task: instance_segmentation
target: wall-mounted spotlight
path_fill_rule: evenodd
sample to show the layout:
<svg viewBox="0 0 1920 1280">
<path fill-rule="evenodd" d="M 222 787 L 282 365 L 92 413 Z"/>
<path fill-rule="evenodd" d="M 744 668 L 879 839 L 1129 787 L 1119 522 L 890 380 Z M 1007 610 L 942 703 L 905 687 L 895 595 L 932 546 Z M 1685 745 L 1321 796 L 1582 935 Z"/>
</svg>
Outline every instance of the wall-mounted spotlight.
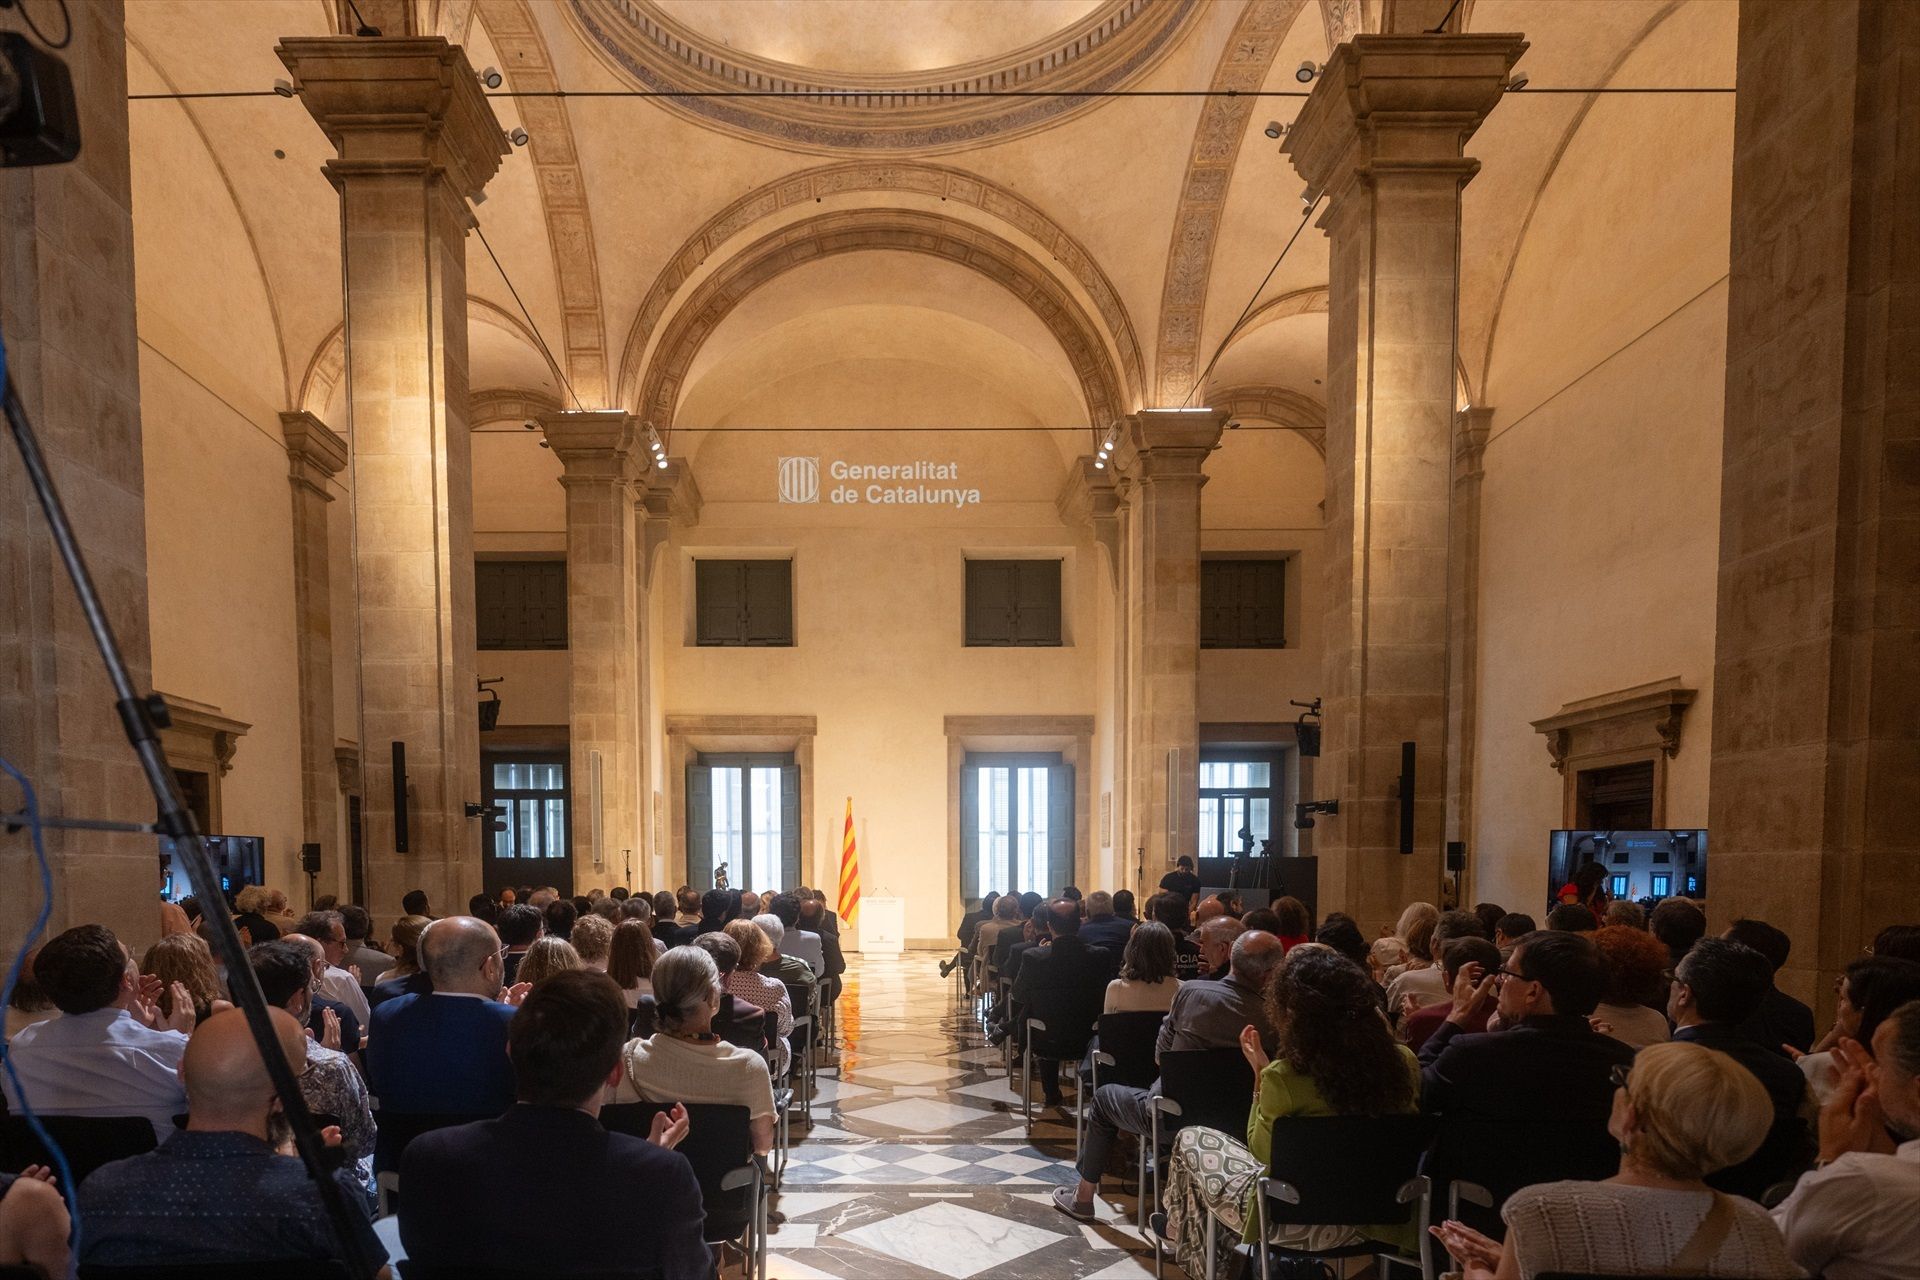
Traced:
<svg viewBox="0 0 1920 1280">
<path fill-rule="evenodd" d="M 1296 829 L 1303 830 L 1311 829 L 1316 825 L 1312 815 L 1319 813 L 1337 817 L 1340 803 L 1336 800 L 1312 801 L 1296 803 L 1294 825 Z"/>
<path fill-rule="evenodd" d="M 668 460 L 664 455 L 656 456 L 656 467 L 659 469 L 666 469 L 668 466 Z"/>
<path fill-rule="evenodd" d="M 1264 130 L 1265 136 L 1271 139 L 1280 139 L 1288 130 L 1288 126 L 1278 121 L 1269 121 L 1266 125 Z"/>
<path fill-rule="evenodd" d="M 476 206 L 485 203 L 487 196 L 484 190 L 474 192 L 471 198 L 471 203 Z"/>
<path fill-rule="evenodd" d="M 514 147 L 525 147 L 530 140 L 527 131 L 521 127 L 515 127 L 507 136 Z"/>
<path fill-rule="evenodd" d="M 1513 92 L 1522 90 L 1530 83 L 1530 78 L 1526 73 L 1522 72 L 1512 77 L 1506 86 L 1505 92 Z"/>
<path fill-rule="evenodd" d="M 1324 68 L 1310 60 L 1301 62 L 1296 70 L 1295 75 L 1296 81 L 1303 84 L 1310 83 L 1320 75 Z"/>
<path fill-rule="evenodd" d="M 296 91 L 291 82 L 283 78 L 276 78 L 273 82 L 273 90 L 275 94 L 284 98 L 292 98 Z"/>
<path fill-rule="evenodd" d="M 490 89 L 499 89 L 503 83 L 503 77 L 497 68 L 493 66 L 488 66 L 479 73 L 478 78 L 484 87 Z"/>
</svg>

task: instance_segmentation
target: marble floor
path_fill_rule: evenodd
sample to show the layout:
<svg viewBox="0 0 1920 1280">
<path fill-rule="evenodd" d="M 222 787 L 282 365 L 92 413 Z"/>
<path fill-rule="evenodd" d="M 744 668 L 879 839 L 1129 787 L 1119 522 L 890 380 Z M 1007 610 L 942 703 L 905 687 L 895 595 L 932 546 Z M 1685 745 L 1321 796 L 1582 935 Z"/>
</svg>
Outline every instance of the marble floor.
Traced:
<svg viewBox="0 0 1920 1280">
<path fill-rule="evenodd" d="M 1001 1051 L 987 1048 L 978 1023 L 950 980 L 938 977 L 939 954 L 910 952 L 900 956 L 851 956 L 839 1012 L 840 1070 L 821 1074 L 810 1129 L 794 1123 L 791 1162 L 774 1205 L 787 1219 L 770 1237 L 770 1280 L 970 1280 L 1136 1280 L 1153 1275 L 1153 1252 L 1132 1225 L 1134 1201 L 1113 1178 L 1103 1184 L 1098 1224 L 1077 1224 L 1051 1207 L 1050 1190 L 1073 1179 L 1073 1122 L 1054 1113 L 1026 1129 L 1015 1082 L 1007 1082 Z M 1165 1275 L 1183 1274 L 1168 1260 Z"/>
</svg>

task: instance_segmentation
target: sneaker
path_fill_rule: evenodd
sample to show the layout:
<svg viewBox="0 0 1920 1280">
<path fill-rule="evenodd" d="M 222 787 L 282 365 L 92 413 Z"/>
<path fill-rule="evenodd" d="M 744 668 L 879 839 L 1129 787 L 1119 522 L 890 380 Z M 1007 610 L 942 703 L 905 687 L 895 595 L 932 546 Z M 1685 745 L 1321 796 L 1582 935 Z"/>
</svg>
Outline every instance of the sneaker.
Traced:
<svg viewBox="0 0 1920 1280">
<path fill-rule="evenodd" d="M 1089 1223 L 1099 1221 L 1091 1201 L 1083 1205 L 1074 1199 L 1074 1187 L 1056 1187 L 1051 1196 L 1054 1207 L 1069 1217 L 1077 1221 Z"/>
</svg>

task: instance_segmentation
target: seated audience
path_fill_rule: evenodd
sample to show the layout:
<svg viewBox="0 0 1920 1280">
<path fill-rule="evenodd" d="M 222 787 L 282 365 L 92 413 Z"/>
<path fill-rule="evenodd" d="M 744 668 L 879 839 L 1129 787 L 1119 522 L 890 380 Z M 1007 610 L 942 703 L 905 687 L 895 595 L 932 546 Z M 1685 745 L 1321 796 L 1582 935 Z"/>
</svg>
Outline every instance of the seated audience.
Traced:
<svg viewBox="0 0 1920 1280">
<path fill-rule="evenodd" d="M 776 979 L 785 985 L 813 988 L 818 980 L 812 967 L 804 960 L 783 950 L 786 928 L 780 917 L 770 913 L 763 913 L 752 918 L 752 923 L 766 935 L 774 951 L 763 968 L 763 973 Z M 796 1017 L 803 1011 L 795 1009 Z M 797 920 L 797 902 L 795 912 Z"/>
<path fill-rule="evenodd" d="M 1343 913 L 1331 913 L 1323 920 L 1314 940 L 1327 946 L 1363 967 L 1370 969 L 1371 950 L 1363 932 L 1351 917 Z"/>
<path fill-rule="evenodd" d="M 823 1000 L 830 1002 L 836 998 L 840 987 L 839 980 L 846 970 L 846 963 L 840 942 L 840 922 L 838 916 L 826 906 L 824 894 L 819 891 L 797 890 L 796 894 L 801 900 L 800 928 L 817 934 L 821 938 L 825 965 L 825 978 L 829 981 L 822 993 Z"/>
<path fill-rule="evenodd" d="M 179 1068 L 195 1018 L 191 996 L 180 982 L 170 986 L 171 1014 L 159 1012 L 157 983 L 149 997 L 130 957 L 115 935 L 101 925 L 80 925 L 53 937 L 40 947 L 34 961 L 34 979 L 63 1016 L 26 1027 L 5 1048 L 22 1092 L 38 1114 L 54 1116 L 143 1116 L 162 1141 L 174 1132 L 173 1117 L 186 1109 Z M 17 1111 L 21 1103 L 11 1076 L 0 1074 L 9 1109 Z"/>
<path fill-rule="evenodd" d="M 647 925 L 637 920 L 624 921 L 613 931 L 607 971 L 621 990 L 629 1008 L 637 1007 L 642 997 L 652 995 L 651 976 L 658 953 Z"/>
<path fill-rule="evenodd" d="M 1818 1168 L 1802 1176 L 1791 1195 L 1773 1211 L 1790 1255 L 1800 1267 L 1827 1280 L 1909 1280 L 1920 1267 L 1920 1115 L 1920 1001 L 1904 1003 L 1885 1018 L 1874 1033 L 1871 1056 L 1858 1041 L 1843 1039 L 1835 1051 L 1841 1062 L 1834 1091 L 1820 1112 Z"/>
<path fill-rule="evenodd" d="M 817 980 L 826 976 L 825 955 L 820 934 L 801 928 L 802 905 L 796 894 L 782 893 L 772 896 L 767 912 L 778 919 L 784 931 L 777 948 L 782 955 L 797 958 L 808 966 Z M 950 964 L 942 969 L 942 977 L 950 970 Z"/>
<path fill-rule="evenodd" d="M 472 895 L 469 899 L 467 915 L 497 926 L 498 914 L 503 904 L 496 901 L 485 892 Z"/>
<path fill-rule="evenodd" d="M 1052 938 L 1049 945 L 1030 954 L 1023 965 L 1013 991 L 1015 1008 L 1045 1012 L 1042 1020 L 1052 1017 L 1065 1020 L 1069 1025 L 1057 1027 L 1050 1021 L 1048 1030 L 1071 1036 L 1080 1025 L 1091 1029 L 1099 1014 L 1109 979 L 1116 967 L 1113 957 L 1105 948 L 1090 946 L 1079 936 L 1080 920 L 1077 904 L 1062 898 L 1041 908 L 1035 919 L 1045 917 Z M 1058 1061 L 1035 1056 L 1032 1072 L 1041 1082 L 1045 1106 L 1056 1107 L 1063 1105 Z M 1025 1040 L 1024 1025 L 1019 1028 Z"/>
<path fill-rule="evenodd" d="M 322 943 L 325 966 L 321 980 L 321 995 L 350 1009 L 363 1027 L 369 1016 L 369 1006 L 358 976 L 350 974 L 344 967 L 349 944 L 345 930 L 344 919 L 339 911 L 311 911 L 296 922 L 293 931 L 314 939 Z"/>
<path fill-rule="evenodd" d="M 1622 926 L 1641 931 L 1647 931 L 1647 917 L 1645 909 L 1637 903 L 1626 899 L 1616 899 L 1608 904 L 1601 922 L 1603 927 L 1610 926 Z"/>
<path fill-rule="evenodd" d="M 1771 977 L 1767 962 L 1759 953 L 1740 943 L 1717 937 L 1702 937 L 1691 947 L 1676 969 L 1668 1000 L 1668 1014 L 1674 1026 L 1673 1039 L 1716 1049 L 1735 1059 L 1758 1079 L 1772 1098 L 1775 1115 L 1773 1126 L 1757 1153 L 1715 1177 L 1716 1187 L 1758 1200 L 1772 1184 L 1799 1175 L 1810 1156 L 1807 1127 L 1799 1112 L 1807 1086 L 1798 1068 L 1781 1051 L 1751 1041 L 1741 1029 L 1759 1006 Z"/>
<path fill-rule="evenodd" d="M 725 995 L 714 959 L 705 947 L 680 947 L 669 950 L 655 966 L 653 978 L 659 1028 L 651 1038 L 629 1040 L 621 1054 L 623 1073 L 609 1102 L 651 1101 L 746 1106 L 749 1111 L 755 1151 L 763 1156 L 772 1149 L 775 1117 L 771 1082 L 765 1058 L 752 1050 L 719 1039 L 711 1029 Z"/>
<path fill-rule="evenodd" d="M 1280 925 L 1279 916 L 1269 907 L 1262 907 L 1245 912 L 1240 918 L 1245 929 L 1255 929 L 1277 935 Z"/>
<path fill-rule="evenodd" d="M 1920 963 L 1920 924 L 1889 925 L 1879 931 L 1869 949 L 1870 953 L 1885 958 L 1904 959 Z"/>
<path fill-rule="evenodd" d="M 697 926 L 701 918 L 702 894 L 690 886 L 683 885 L 676 892 L 677 911 L 674 917 L 674 923 L 679 926 Z"/>
<path fill-rule="evenodd" d="M 359 1072 L 345 1054 L 319 1040 L 310 1040 L 306 1048 L 305 1066 L 299 1075 L 302 1096 L 311 1112 L 332 1116 L 340 1129 L 343 1149 L 364 1192 L 372 1186 L 375 1125 L 368 1090 Z M 253 945 L 248 952 L 249 961 L 267 1003 L 288 1013 L 304 1026 L 310 1008 L 312 977 L 309 957 L 305 949 L 288 940 Z"/>
<path fill-rule="evenodd" d="M 28 1026 L 62 1016 L 33 974 L 39 947 L 24 954 L 5 1014 L 4 1034 L 9 1042 Z"/>
<path fill-rule="evenodd" d="M 702 1239 L 703 1212 L 700 1188 L 687 1161 L 668 1150 L 685 1133 L 685 1111 L 656 1117 L 652 1141 L 605 1130 L 596 1117 L 602 1092 L 620 1078 L 628 1012 L 614 984 L 602 974 L 582 971 L 555 973 L 529 993 L 509 1025 L 507 1047 L 516 1086 L 516 1103 L 499 1118 L 435 1131 L 410 1142 L 401 1165 L 400 1235 L 409 1259 L 451 1271 L 514 1268 L 542 1276 L 629 1273 L 671 1280 L 707 1280 L 714 1260 Z M 475 1225 L 514 1223 L 534 1224 L 533 1230 L 475 1230 Z"/>
<path fill-rule="evenodd" d="M 542 909 L 526 901 L 504 908 L 499 914 L 497 922 L 498 935 L 504 948 L 503 963 L 503 985 L 512 985 L 518 981 L 518 969 L 531 945 L 544 934 L 545 918 Z"/>
<path fill-rule="evenodd" d="M 514 1087 L 506 1055 L 506 1028 L 513 1015 L 512 1007 L 500 1001 L 503 979 L 500 939 L 492 927 L 473 917 L 452 917 L 431 923 L 422 936 L 421 955 L 433 988 L 428 994 L 400 996 L 382 1003 L 374 1012 L 365 1060 L 367 1081 L 383 1111 L 426 1114 L 497 1115 L 513 1103 Z"/>
<path fill-rule="evenodd" d="M 1874 955 L 1856 958 L 1848 966 L 1837 986 L 1837 1005 L 1834 1041 L 1855 1040 L 1869 1055 L 1881 1022 L 1895 1009 L 1920 997 L 1920 963 Z M 1802 1114 L 1816 1113 L 1832 1096 L 1839 1081 L 1839 1060 L 1836 1051 L 1828 1050 L 1803 1055 L 1796 1062 L 1807 1081 L 1809 1097 Z"/>
<path fill-rule="evenodd" d="M 372 922 L 369 913 L 358 905 L 348 904 L 339 908 L 348 944 L 343 967 L 358 969 L 361 987 L 371 989 L 395 963 L 395 958 L 372 944 Z"/>
<path fill-rule="evenodd" d="M 958 949 L 952 957 L 940 963 L 940 977 L 947 977 L 957 965 L 964 964 L 971 953 L 974 939 L 980 925 L 992 917 L 994 906 L 1000 896 L 997 891 L 989 890 L 981 900 L 979 907 L 969 910 L 964 914 L 956 931 Z"/>
<path fill-rule="evenodd" d="M 1607 976 L 1601 1002 L 1593 1014 L 1597 1029 L 1637 1050 L 1670 1039 L 1670 1029 L 1665 1015 L 1658 1006 L 1664 1002 L 1667 983 L 1665 972 L 1667 949 L 1649 933 L 1624 925 L 1607 925 L 1592 935 Z"/>
<path fill-rule="evenodd" d="M 1141 923 L 1136 908 L 1136 899 L 1132 890 L 1122 889 L 1111 894 L 1115 914 L 1117 918 L 1127 921 L 1130 926 Z"/>
<path fill-rule="evenodd" d="M 789 1037 L 794 1026 L 791 999 L 783 981 L 762 972 L 762 968 L 775 962 L 778 958 L 767 935 L 750 920 L 733 920 L 723 930 L 739 950 L 739 959 L 732 971 L 724 975 L 723 986 L 726 991 L 771 1016 L 774 1036 L 772 1071 L 775 1077 L 785 1077 L 790 1061 Z"/>
<path fill-rule="evenodd" d="M 1498 948 L 1486 939 L 1477 937 L 1451 938 L 1441 946 L 1441 971 L 1450 992 L 1458 986 L 1462 970 L 1472 964 L 1480 974 L 1496 972 L 1502 963 Z M 1400 1027 L 1401 1036 L 1410 1049 L 1417 1052 L 1448 1017 L 1452 1008 L 1451 1000 L 1424 1006 L 1417 1005 L 1415 996 L 1407 996 L 1401 1010 Z M 1467 1033 L 1484 1032 L 1492 1012 L 1491 1002 L 1483 1002 L 1461 1027 Z"/>
<path fill-rule="evenodd" d="M 598 972 L 606 972 L 615 925 L 599 914 L 589 913 L 578 918 L 570 936 L 570 941 L 584 968 Z"/>
<path fill-rule="evenodd" d="M 1605 973 L 1596 947 L 1586 935 L 1545 931 L 1522 937 L 1502 969 L 1484 975 L 1472 964 L 1464 968 L 1447 1017 L 1422 1047 L 1422 1109 L 1449 1119 L 1508 1123 L 1527 1120 L 1599 1133 L 1609 1121 L 1612 1069 L 1631 1063 L 1634 1050 L 1595 1031 L 1589 1021 L 1605 987 Z M 1504 1030 L 1473 1034 L 1466 1029 L 1488 1001 L 1494 1001 Z"/>
<path fill-rule="evenodd" d="M 415 889 L 403 895 L 401 902 L 402 914 L 423 916 L 432 919 L 428 895 L 422 890 Z"/>
<path fill-rule="evenodd" d="M 1214 894 L 1200 901 L 1195 909 L 1194 916 L 1196 926 L 1202 926 L 1212 920 L 1231 915 L 1226 898 L 1221 894 Z"/>
<path fill-rule="evenodd" d="M 1018 898 L 1010 893 L 995 899 L 992 917 L 982 921 L 975 933 L 973 955 L 991 958 L 1000 936 L 1006 929 L 1019 927 Z"/>
<path fill-rule="evenodd" d="M 1437 960 L 1446 942 L 1456 938 L 1481 937 L 1478 917 L 1470 912 L 1454 910 L 1441 914 L 1428 925 L 1424 917 L 1413 926 L 1409 946 L 1416 961 L 1386 985 L 1386 1001 L 1390 1016 L 1399 1020 L 1410 1004 L 1415 1009 L 1448 1002 L 1451 988 Z"/>
<path fill-rule="evenodd" d="M 283 930 L 282 922 L 268 918 L 284 912 L 287 906 L 285 894 L 257 885 L 244 885 L 233 897 L 233 921 L 236 927 L 245 931 L 244 941 L 256 942 L 276 940 Z"/>
<path fill-rule="evenodd" d="M 545 935 L 567 941 L 579 913 L 572 900 L 561 898 L 548 903 L 543 909 Z M 628 900 L 644 903 L 650 912 L 650 902 L 645 898 L 633 899 Z"/>
<path fill-rule="evenodd" d="M 1771 1121 L 1771 1101 L 1753 1078 L 1725 1055 L 1692 1044 L 1653 1045 L 1640 1053 L 1614 1093 L 1608 1127 L 1621 1149 L 1619 1173 L 1601 1182 L 1559 1181 L 1530 1186 L 1510 1196 L 1501 1213 L 1508 1229 L 1504 1245 L 1454 1221 L 1434 1228 L 1434 1234 L 1463 1265 L 1465 1280 L 1519 1280 L 1546 1272 L 1617 1276 L 1705 1275 L 1780 1280 L 1798 1276 L 1778 1230 L 1759 1205 L 1711 1190 L 1704 1177 L 1748 1157 L 1759 1146 Z"/>
<path fill-rule="evenodd" d="M 1590 934 L 1596 931 L 1599 925 L 1595 912 L 1585 904 L 1563 902 L 1552 909 L 1547 916 L 1546 929 L 1550 931 Z"/>
<path fill-rule="evenodd" d="M 583 967 L 578 953 L 570 943 L 560 938 L 549 935 L 537 939 L 529 948 L 518 969 L 517 982 L 531 985 L 539 982 L 555 973 L 576 970 Z"/>
<path fill-rule="evenodd" d="M 728 890 L 712 889 L 702 895 L 700 907 L 701 914 L 696 931 L 696 936 L 722 931 L 727 923 L 737 915 L 738 898 Z"/>
<path fill-rule="evenodd" d="M 1648 918 L 1650 931 L 1669 949 L 1669 969 L 1676 967 L 1681 959 L 1706 932 L 1706 921 L 1704 913 L 1698 905 L 1685 898 L 1666 898 L 1656 905 Z"/>
<path fill-rule="evenodd" d="M 1165 1236 L 1173 1241 L 1177 1260 L 1189 1276 L 1205 1275 L 1206 1214 L 1218 1216 L 1228 1231 L 1254 1240 L 1256 1182 L 1267 1170 L 1276 1119 L 1310 1116 L 1384 1116 L 1417 1111 L 1420 1069 L 1411 1051 L 1395 1042 L 1384 1021 L 1377 1017 L 1368 973 L 1347 959 L 1321 947 L 1292 950 L 1270 979 L 1265 998 L 1278 1046 L 1270 1059 L 1254 1026 L 1245 1027 L 1239 1043 L 1256 1076 L 1256 1092 L 1241 1139 L 1199 1124 L 1182 1128 L 1177 1136 L 1165 1196 Z M 1368 1239 L 1413 1246 L 1413 1227 L 1404 1224 L 1369 1227 L 1291 1225 L 1273 1230 L 1272 1242 L 1299 1247 L 1334 1248 Z M 1063 1188 L 1054 1194 L 1057 1205 L 1068 1192 Z"/>
<path fill-rule="evenodd" d="M 1291 896 L 1283 896 L 1274 900 L 1271 908 L 1278 921 L 1278 927 L 1274 931 L 1288 951 L 1295 946 L 1310 940 L 1311 929 L 1311 916 L 1303 902 Z"/>
<path fill-rule="evenodd" d="M 312 975 L 312 1005 L 306 1024 L 316 1037 L 324 1037 L 350 1055 L 359 1052 L 364 1042 L 365 1027 L 351 1008 L 325 994 L 324 976 L 328 968 L 323 944 L 317 939 L 300 932 L 290 930 L 283 932 L 280 940 L 297 946 L 308 956 Z"/>
<path fill-rule="evenodd" d="M 319 1193 L 300 1159 L 279 1153 L 274 1139 L 279 1102 L 242 1010 L 220 1012 L 196 1028 L 179 1065 L 189 1111 L 185 1130 L 170 1131 L 156 1151 L 103 1165 L 86 1179 L 78 1194 L 82 1267 L 260 1263 L 263 1276 L 272 1274 L 267 1264 L 303 1259 L 342 1259 Z M 339 1177 L 360 1251 L 387 1275 L 386 1254 L 367 1220 L 364 1197 L 343 1170 Z M 285 1058 L 297 1075 L 304 1065 L 307 1044 L 298 1022 L 283 1010 L 269 1010 Z"/>
<path fill-rule="evenodd" d="M 185 989 L 191 1000 L 196 1022 L 232 1006 L 218 975 L 208 943 L 197 935 L 189 932 L 168 934 L 149 947 L 139 966 L 141 974 L 158 979 L 161 985 L 158 1000 L 162 1015 L 172 1014 L 172 988 L 176 983 Z"/>
<path fill-rule="evenodd" d="M 1403 945 L 1409 959 L 1402 963 L 1411 964 L 1416 958 L 1422 968 L 1434 964 L 1430 947 L 1432 927 L 1438 922 L 1440 910 L 1429 902 L 1415 902 L 1405 907 L 1390 936 L 1399 940 Z M 1390 968 L 1380 977 L 1383 987 L 1399 976 L 1399 971 Z"/>
<path fill-rule="evenodd" d="M 431 990 L 431 982 L 419 962 L 419 942 L 431 920 L 426 916 L 408 915 L 395 922 L 392 934 L 395 957 L 393 964 L 374 985 L 369 994 L 370 1009 L 396 996 L 422 994 Z"/>
<path fill-rule="evenodd" d="M 1508 914 L 1503 906 L 1483 901 L 1473 906 L 1473 913 L 1481 923 L 1484 937 L 1491 939 L 1495 937 L 1500 922 Z"/>
<path fill-rule="evenodd" d="M 1536 931 L 1538 927 L 1533 917 L 1523 913 L 1511 913 L 1504 915 L 1492 934 L 1493 940 L 1505 958 L 1510 956 L 1512 949 L 1520 939 Z"/>
<path fill-rule="evenodd" d="M 1086 916 L 1080 928 L 1080 938 L 1090 946 L 1103 948 L 1117 957 L 1124 952 L 1136 922 L 1120 918 L 1116 913 L 1113 896 L 1104 891 L 1095 891 L 1085 899 Z"/>
<path fill-rule="evenodd" d="M 1246 930 L 1240 919 L 1225 915 L 1219 915 L 1196 927 L 1189 937 L 1197 952 L 1197 961 L 1193 978 L 1222 982 L 1229 974 L 1232 945 Z"/>
<path fill-rule="evenodd" d="M 1795 1053 L 1810 1052 L 1817 1034 L 1813 1012 L 1805 1003 L 1779 990 L 1774 978 L 1790 956 L 1791 941 L 1787 934 L 1766 922 L 1750 919 L 1741 919 L 1733 922 L 1722 936 L 1750 947 L 1765 959 L 1769 967 L 1768 984 L 1757 1011 L 1742 1027 L 1743 1031 L 1759 1044 L 1772 1048 L 1790 1046 Z"/>
<path fill-rule="evenodd" d="M 0 1265 L 29 1267 L 46 1277 L 66 1277 L 70 1270 L 69 1236 L 71 1225 L 66 1202 L 54 1185 L 54 1174 L 44 1166 L 30 1165 L 19 1173 L 0 1173 Z"/>
<path fill-rule="evenodd" d="M 714 962 L 722 993 L 720 1007 L 712 1020 L 712 1029 L 717 1036 L 732 1043 L 753 1049 L 769 1059 L 773 1056 L 772 1040 L 775 1023 L 761 1008 L 726 990 L 726 980 L 740 964 L 739 945 L 723 931 L 696 936 L 693 946 L 705 952 Z"/>
<path fill-rule="evenodd" d="M 677 902 L 675 892 L 668 890 L 659 890 L 652 895 L 652 900 L 656 925 L 673 924 L 677 925 Z"/>
<path fill-rule="evenodd" d="M 1233 945 L 1230 975 L 1222 982 L 1184 982 L 1176 993 L 1155 1044 L 1155 1062 L 1168 1052 L 1221 1049 L 1236 1046 L 1248 1025 L 1258 1028 L 1263 1047 L 1273 1043 L 1273 1027 L 1265 999 L 1266 984 L 1286 953 L 1277 937 L 1261 931 L 1244 932 Z M 1093 1095 L 1077 1165 L 1080 1179 L 1065 1205 L 1057 1193 L 1054 1201 L 1077 1217 L 1089 1213 L 1111 1148 L 1121 1131 L 1141 1136 L 1150 1133 L 1149 1101 L 1154 1089 L 1142 1089 L 1123 1084 L 1103 1084 Z"/>
<path fill-rule="evenodd" d="M 1102 1013 L 1141 1012 L 1163 1012 L 1170 1008 L 1175 995 L 1182 984 L 1174 974 L 1175 959 L 1172 935 L 1162 924 L 1152 921 L 1133 930 L 1127 940 L 1118 977 L 1106 985 Z"/>
</svg>

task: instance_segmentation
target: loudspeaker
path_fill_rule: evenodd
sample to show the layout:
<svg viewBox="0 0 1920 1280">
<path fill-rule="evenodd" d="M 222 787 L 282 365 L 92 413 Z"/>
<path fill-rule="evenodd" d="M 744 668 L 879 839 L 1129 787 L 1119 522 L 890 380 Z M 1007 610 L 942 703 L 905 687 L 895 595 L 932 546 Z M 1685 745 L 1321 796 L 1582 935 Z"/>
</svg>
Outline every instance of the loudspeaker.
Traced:
<svg viewBox="0 0 1920 1280">
<path fill-rule="evenodd" d="M 300 866 L 303 873 L 311 875 L 318 874 L 321 869 L 321 846 L 317 843 L 302 843 L 300 851 Z"/>
<path fill-rule="evenodd" d="M 1401 768 L 1399 780 L 1399 852 L 1403 855 L 1411 855 L 1414 848 L 1414 824 L 1416 773 L 1416 744 L 1411 741 L 1404 741 L 1401 750 Z"/>
<path fill-rule="evenodd" d="M 1466 858 L 1466 847 L 1464 841 L 1448 841 L 1446 845 L 1445 868 L 1449 873 L 1457 873 L 1464 870 Z"/>
<path fill-rule="evenodd" d="M 408 794 L 405 745 L 403 741 L 393 741 L 392 746 L 392 766 L 394 849 L 396 853 L 409 853 L 408 818 Z"/>
<path fill-rule="evenodd" d="M 1303 720 L 1296 725 L 1299 755 L 1303 758 L 1318 758 L 1321 753 L 1321 730 L 1318 724 L 1309 725 Z"/>
</svg>

